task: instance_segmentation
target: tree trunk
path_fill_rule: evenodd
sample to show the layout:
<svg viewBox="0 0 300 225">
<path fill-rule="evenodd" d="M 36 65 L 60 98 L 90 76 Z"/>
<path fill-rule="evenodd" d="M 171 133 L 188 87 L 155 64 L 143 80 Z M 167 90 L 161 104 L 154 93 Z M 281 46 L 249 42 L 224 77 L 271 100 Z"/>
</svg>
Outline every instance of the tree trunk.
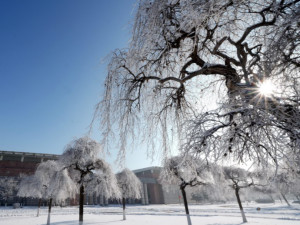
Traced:
<svg viewBox="0 0 300 225">
<path fill-rule="evenodd" d="M 235 188 L 235 193 L 237 200 L 241 213 L 243 220 L 244 223 L 248 222 L 247 221 L 243 208 L 240 198 L 239 193 L 239 188 Z"/>
<path fill-rule="evenodd" d="M 84 196 L 84 186 L 82 185 L 80 186 L 80 190 L 79 205 L 79 222 L 82 222 L 83 220 L 83 212 Z"/>
<path fill-rule="evenodd" d="M 42 199 L 40 198 L 38 203 L 37 216 L 38 218 L 39 216 L 40 208 Z"/>
<path fill-rule="evenodd" d="M 274 203 L 275 205 L 275 201 L 272 195 L 270 193 L 269 196 Z"/>
<path fill-rule="evenodd" d="M 287 204 L 288 206 L 292 206 L 290 204 L 283 193 L 281 191 L 280 193 Z"/>
<path fill-rule="evenodd" d="M 124 197 L 122 198 L 123 212 L 123 220 L 126 220 L 125 207 L 126 201 Z"/>
<path fill-rule="evenodd" d="M 188 206 L 187 200 L 186 196 L 185 187 L 180 187 L 181 190 L 184 203 L 185 209 L 186 214 L 187 218 L 188 225 L 192 225 L 190 216 Z"/>
<path fill-rule="evenodd" d="M 299 195 L 295 195 L 295 196 L 299 202 L 300 205 L 300 200 Z"/>
<path fill-rule="evenodd" d="M 282 197 L 281 199 L 280 195 L 278 195 L 278 196 L 280 200 L 282 205 Z"/>
<path fill-rule="evenodd" d="M 50 218 L 52 203 L 52 198 L 50 198 L 49 201 L 48 212 L 47 225 L 50 225 Z"/>
</svg>

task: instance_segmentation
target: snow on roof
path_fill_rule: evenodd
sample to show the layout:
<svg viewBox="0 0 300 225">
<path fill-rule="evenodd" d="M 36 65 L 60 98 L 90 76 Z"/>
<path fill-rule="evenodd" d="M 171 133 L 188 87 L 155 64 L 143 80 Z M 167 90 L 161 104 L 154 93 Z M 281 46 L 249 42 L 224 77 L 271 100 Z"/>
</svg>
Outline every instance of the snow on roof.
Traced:
<svg viewBox="0 0 300 225">
<path fill-rule="evenodd" d="M 161 170 L 162 167 L 154 166 L 150 167 L 148 167 L 140 169 L 134 170 L 132 171 L 135 173 L 143 172 L 151 170 Z"/>
<path fill-rule="evenodd" d="M 9 155 L 24 156 L 28 156 L 43 157 L 58 158 L 59 156 L 60 155 L 52 154 L 39 153 L 23 152 L 7 151 L 0 150 L 0 155 Z"/>
</svg>

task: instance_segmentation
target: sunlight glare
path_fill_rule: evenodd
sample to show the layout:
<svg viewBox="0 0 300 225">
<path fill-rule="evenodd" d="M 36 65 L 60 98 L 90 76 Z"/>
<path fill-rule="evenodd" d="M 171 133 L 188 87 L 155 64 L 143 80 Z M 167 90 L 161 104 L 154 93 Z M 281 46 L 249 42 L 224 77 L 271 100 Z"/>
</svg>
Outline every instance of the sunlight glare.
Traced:
<svg viewBox="0 0 300 225">
<path fill-rule="evenodd" d="M 268 96 L 272 96 L 270 95 L 274 94 L 275 88 L 274 84 L 269 80 L 264 80 L 264 81 L 260 83 L 259 88 L 259 92 L 261 95 Z"/>
</svg>

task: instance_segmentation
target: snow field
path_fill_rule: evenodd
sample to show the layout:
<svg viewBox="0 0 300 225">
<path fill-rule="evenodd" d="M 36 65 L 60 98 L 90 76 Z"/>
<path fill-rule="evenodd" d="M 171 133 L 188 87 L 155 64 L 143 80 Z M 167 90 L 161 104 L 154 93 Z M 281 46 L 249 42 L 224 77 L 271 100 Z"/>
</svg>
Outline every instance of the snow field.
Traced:
<svg viewBox="0 0 300 225">
<path fill-rule="evenodd" d="M 84 211 L 84 225 L 106 224 L 111 225 L 186 225 L 187 223 L 183 205 L 150 205 L 146 206 L 136 205 L 127 207 L 127 221 L 122 221 L 122 208 L 118 205 L 105 207 L 93 206 L 85 206 Z M 291 208 L 281 204 L 260 204 L 252 203 L 250 204 L 245 204 L 245 210 L 249 225 L 265 224 L 266 225 L 300 225 L 300 205 L 293 204 Z M 212 205 L 190 205 L 191 218 L 194 225 L 198 224 L 205 225 L 235 225 L 242 224 L 242 219 L 237 204 Z M 40 211 L 40 217 L 36 217 L 37 207 L 27 207 L 20 209 L 13 209 L 10 207 L 0 207 L 0 225 L 39 225 L 46 224 L 47 218 L 47 207 L 42 207 Z M 53 207 L 51 217 L 51 225 L 75 225 L 79 224 L 78 219 L 78 207 Z M 258 206 L 262 209 L 259 211 L 255 210 Z"/>
</svg>

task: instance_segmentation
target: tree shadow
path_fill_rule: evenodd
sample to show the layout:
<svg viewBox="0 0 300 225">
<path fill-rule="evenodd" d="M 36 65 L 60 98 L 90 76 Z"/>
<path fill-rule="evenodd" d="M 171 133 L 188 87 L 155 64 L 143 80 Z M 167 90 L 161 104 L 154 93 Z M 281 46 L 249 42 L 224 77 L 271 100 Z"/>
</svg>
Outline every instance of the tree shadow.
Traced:
<svg viewBox="0 0 300 225">
<path fill-rule="evenodd" d="M 247 224 L 247 221 L 246 223 L 242 222 L 240 223 L 236 223 L 228 224 L 218 223 L 206 224 L 209 225 L 238 225 Z"/>
<path fill-rule="evenodd" d="M 112 223 L 122 221 L 124 220 L 119 220 L 103 221 L 84 221 L 81 223 L 77 220 L 71 220 L 69 221 L 63 221 L 55 222 L 51 222 L 51 225 L 63 225 L 61 224 L 66 225 L 88 225 L 105 224 Z"/>
</svg>

